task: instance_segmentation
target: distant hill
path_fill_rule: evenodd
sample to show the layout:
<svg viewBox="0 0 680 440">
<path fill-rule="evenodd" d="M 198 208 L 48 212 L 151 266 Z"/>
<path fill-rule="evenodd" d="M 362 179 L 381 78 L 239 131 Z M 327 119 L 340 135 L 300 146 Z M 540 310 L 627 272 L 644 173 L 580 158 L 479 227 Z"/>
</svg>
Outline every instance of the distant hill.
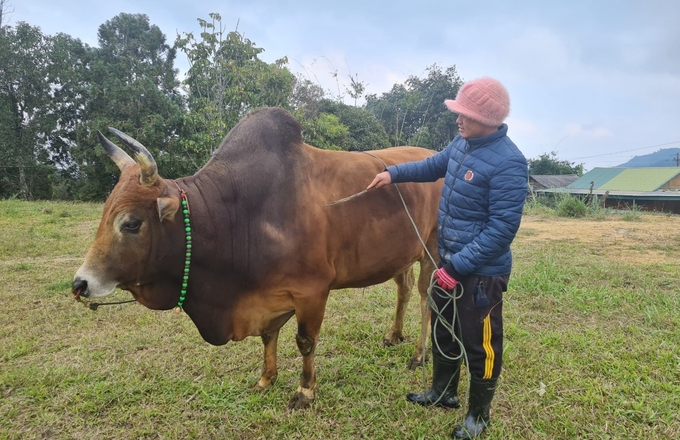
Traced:
<svg viewBox="0 0 680 440">
<path fill-rule="evenodd" d="M 648 167 L 677 167 L 676 159 L 676 155 L 680 154 L 680 148 L 669 148 L 667 149 L 662 149 L 656 152 L 646 155 L 640 156 L 636 156 L 627 162 L 617 166 L 619 167 L 637 168 Z"/>
</svg>

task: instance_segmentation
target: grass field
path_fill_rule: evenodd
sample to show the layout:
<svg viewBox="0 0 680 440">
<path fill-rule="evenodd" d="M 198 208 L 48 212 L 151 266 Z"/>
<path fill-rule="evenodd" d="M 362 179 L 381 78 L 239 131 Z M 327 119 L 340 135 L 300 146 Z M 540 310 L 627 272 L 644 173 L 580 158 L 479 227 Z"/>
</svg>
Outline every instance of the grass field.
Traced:
<svg viewBox="0 0 680 440">
<path fill-rule="evenodd" d="M 285 406 L 298 384 L 302 364 L 295 342 L 293 321 L 284 326 L 279 343 L 279 375 L 277 383 L 264 393 L 251 389 L 261 374 L 262 348 L 259 337 L 216 347 L 206 344 L 187 316 L 149 310 L 137 304 L 104 307 L 94 312 L 73 301 L 69 285 L 93 237 L 102 205 L 43 202 L 0 201 L 0 317 L 0 439 L 445 439 L 464 414 L 464 410 L 427 409 L 405 402 L 405 393 L 423 388 L 424 374 L 429 382 L 430 369 L 410 371 L 405 368 L 418 333 L 417 301 L 414 295 L 406 325 L 407 341 L 393 348 L 380 345 L 394 313 L 395 295 L 392 282 L 370 288 L 332 292 L 317 352 L 319 387 L 315 404 L 307 410 L 289 412 Z M 526 215 L 514 246 L 515 268 L 505 300 L 505 362 L 486 439 L 680 439 L 680 293 L 680 217 L 659 215 L 610 215 L 597 219 L 566 219 L 544 214 Z M 112 300 L 130 299 L 128 293 L 118 292 Z"/>
</svg>

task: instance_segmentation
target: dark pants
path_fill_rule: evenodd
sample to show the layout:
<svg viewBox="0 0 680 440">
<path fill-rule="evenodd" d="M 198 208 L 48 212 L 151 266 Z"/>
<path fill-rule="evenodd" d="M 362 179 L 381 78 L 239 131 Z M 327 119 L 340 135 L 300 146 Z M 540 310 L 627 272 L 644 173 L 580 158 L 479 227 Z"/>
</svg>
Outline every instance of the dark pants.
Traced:
<svg viewBox="0 0 680 440">
<path fill-rule="evenodd" d="M 452 336 L 450 327 L 453 321 L 455 335 L 462 343 L 467 355 L 468 368 L 472 377 L 478 379 L 492 379 L 500 376 L 503 348 L 502 301 L 503 294 L 507 289 L 509 275 L 489 277 L 470 275 L 459 280 L 463 290 L 462 296 L 455 301 L 457 316 L 454 323 L 454 305 L 449 295 L 433 287 L 432 296 L 438 312 L 433 310 L 431 323 L 432 329 L 433 355 L 444 356 L 459 356 L 461 352 L 459 343 Z M 460 295 L 459 286 L 454 293 Z"/>
</svg>

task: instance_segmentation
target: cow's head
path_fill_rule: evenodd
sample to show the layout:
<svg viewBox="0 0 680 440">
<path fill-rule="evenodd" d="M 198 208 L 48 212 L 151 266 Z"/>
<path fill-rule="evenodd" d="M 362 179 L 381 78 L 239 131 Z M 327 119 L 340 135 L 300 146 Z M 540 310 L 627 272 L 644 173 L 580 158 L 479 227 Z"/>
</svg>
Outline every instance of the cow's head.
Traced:
<svg viewBox="0 0 680 440">
<path fill-rule="evenodd" d="M 145 297 L 145 285 L 151 282 L 151 277 L 158 274 L 160 261 L 168 253 L 167 244 L 168 226 L 173 226 L 180 203 L 179 190 L 159 176 L 154 158 L 142 144 L 118 130 L 110 129 L 133 153 L 134 159 L 100 133 L 99 138 L 109 157 L 117 164 L 121 171 L 120 179 L 105 203 L 101 220 L 93 243 L 86 255 L 84 263 L 76 272 L 71 291 L 78 297 L 96 298 L 111 294 L 118 287 L 130 291 L 139 301 L 152 308 L 166 308 L 172 305 L 158 298 Z"/>
</svg>

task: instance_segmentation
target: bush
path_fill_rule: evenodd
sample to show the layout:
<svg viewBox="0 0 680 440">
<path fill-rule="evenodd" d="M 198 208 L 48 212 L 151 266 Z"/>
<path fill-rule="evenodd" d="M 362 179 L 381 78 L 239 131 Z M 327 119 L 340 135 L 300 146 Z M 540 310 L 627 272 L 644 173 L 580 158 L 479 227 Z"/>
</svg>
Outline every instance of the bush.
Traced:
<svg viewBox="0 0 680 440">
<path fill-rule="evenodd" d="M 562 217 L 566 217 L 575 218 L 585 217 L 587 212 L 587 208 L 584 202 L 577 198 L 571 196 L 567 196 L 558 203 L 557 208 L 557 215 Z"/>
<path fill-rule="evenodd" d="M 554 206 L 551 206 L 552 198 L 540 197 L 532 196 L 525 202 L 523 213 L 529 215 L 555 215 Z"/>
</svg>

